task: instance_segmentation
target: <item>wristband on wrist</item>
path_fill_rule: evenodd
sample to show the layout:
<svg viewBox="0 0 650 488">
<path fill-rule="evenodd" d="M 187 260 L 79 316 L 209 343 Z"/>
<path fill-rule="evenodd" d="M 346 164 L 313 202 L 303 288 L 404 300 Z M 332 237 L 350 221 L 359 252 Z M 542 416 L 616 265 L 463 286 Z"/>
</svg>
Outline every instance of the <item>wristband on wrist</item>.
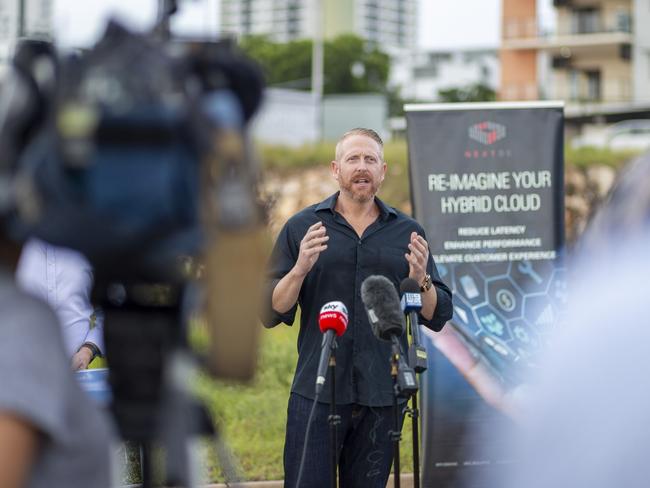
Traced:
<svg viewBox="0 0 650 488">
<path fill-rule="evenodd" d="M 91 361 L 95 359 L 97 357 L 101 356 L 101 353 L 98 347 L 94 344 L 90 342 L 85 342 L 79 349 L 83 348 L 81 347 L 86 347 L 91 350 L 92 354 Z"/>
<path fill-rule="evenodd" d="M 432 280 L 430 275 L 426 274 L 424 279 L 420 286 L 421 293 L 422 292 L 426 292 L 431 288 L 432 284 Z"/>
</svg>

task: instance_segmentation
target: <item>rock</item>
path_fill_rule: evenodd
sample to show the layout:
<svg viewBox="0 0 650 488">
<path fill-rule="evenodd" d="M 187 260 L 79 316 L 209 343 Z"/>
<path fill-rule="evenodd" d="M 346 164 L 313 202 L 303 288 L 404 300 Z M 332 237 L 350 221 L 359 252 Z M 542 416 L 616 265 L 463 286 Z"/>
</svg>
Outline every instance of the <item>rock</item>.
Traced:
<svg viewBox="0 0 650 488">
<path fill-rule="evenodd" d="M 587 187 L 587 178 L 584 172 L 577 168 L 573 167 L 568 167 L 565 172 L 565 193 L 569 195 L 582 194 L 586 191 Z"/>
<path fill-rule="evenodd" d="M 331 175 L 328 165 L 304 170 L 288 175 L 273 175 L 267 174 L 263 181 L 261 192 L 261 196 L 269 209 L 269 226 L 273 239 L 278 234 L 282 227 L 291 216 L 306 207 L 324 199 L 338 189 L 338 184 Z"/>
<path fill-rule="evenodd" d="M 565 219 L 566 239 L 567 243 L 573 243 L 581 235 L 585 228 L 591 213 L 591 208 L 587 199 L 582 195 L 565 195 Z"/>
<path fill-rule="evenodd" d="M 586 174 L 589 186 L 594 189 L 595 192 L 598 199 L 601 200 L 607 195 L 613 184 L 616 179 L 617 173 L 612 167 L 601 165 L 596 166 L 591 166 L 586 170 Z"/>
</svg>

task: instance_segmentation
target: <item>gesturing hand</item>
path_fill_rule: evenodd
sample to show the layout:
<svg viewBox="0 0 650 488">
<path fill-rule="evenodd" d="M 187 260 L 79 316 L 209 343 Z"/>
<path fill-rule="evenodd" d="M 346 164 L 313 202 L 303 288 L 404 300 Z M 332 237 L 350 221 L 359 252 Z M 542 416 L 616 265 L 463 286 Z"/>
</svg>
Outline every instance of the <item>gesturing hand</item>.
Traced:
<svg viewBox="0 0 650 488">
<path fill-rule="evenodd" d="M 318 222 L 310 226 L 305 235 L 301 241 L 300 246 L 299 255 L 295 265 L 296 272 L 304 276 L 310 271 L 316 262 L 321 252 L 328 248 L 326 243 L 329 238 L 326 234 L 326 229 L 322 222 Z"/>
<path fill-rule="evenodd" d="M 424 281 L 427 270 L 427 264 L 429 256 L 429 249 L 428 244 L 424 238 L 420 236 L 415 232 L 412 232 L 410 238 L 410 242 L 408 246 L 410 253 L 404 254 L 409 264 L 409 277 L 415 280 L 419 285 Z"/>
</svg>

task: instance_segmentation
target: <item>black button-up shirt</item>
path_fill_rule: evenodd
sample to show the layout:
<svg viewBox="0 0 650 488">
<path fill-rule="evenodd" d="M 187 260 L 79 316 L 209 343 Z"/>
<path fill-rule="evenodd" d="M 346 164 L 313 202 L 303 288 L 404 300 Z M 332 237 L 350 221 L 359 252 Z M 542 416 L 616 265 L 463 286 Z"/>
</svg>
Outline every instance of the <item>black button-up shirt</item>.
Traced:
<svg viewBox="0 0 650 488">
<path fill-rule="evenodd" d="M 375 199 L 380 211 L 378 219 L 368 227 L 360 238 L 351 226 L 335 209 L 338 192 L 321 203 L 308 207 L 289 219 L 279 234 L 270 259 L 267 304 L 269 313 L 264 319 L 264 326 L 272 327 L 280 323 L 293 324 L 298 303 L 301 309 L 301 321 L 297 345 L 299 356 L 291 391 L 313 399 L 322 338 L 318 323 L 320 308 L 329 301 L 342 301 L 348 309 L 349 320 L 346 332 L 337 339 L 336 364 L 336 404 L 353 403 L 370 406 L 391 406 L 393 401 L 392 379 L 390 375 L 391 346 L 373 335 L 360 293 L 361 284 L 369 275 L 383 275 L 392 281 L 398 289 L 401 281 L 408 276 L 409 268 L 405 255 L 412 230 L 426 238 L 423 229 L 415 220 Z M 274 287 L 294 266 L 298 256 L 300 243 L 308 228 L 321 220 L 328 236 L 327 249 L 322 252 L 302 284 L 297 305 L 283 315 L 272 310 L 271 298 Z M 451 291 L 441 280 L 430 255 L 427 268 L 437 292 L 437 305 L 431 321 L 420 317 L 421 323 L 434 330 L 439 330 L 452 315 Z M 330 392 L 327 383 L 319 399 L 330 403 Z M 403 351 L 407 350 L 406 333 L 401 336 Z"/>
</svg>

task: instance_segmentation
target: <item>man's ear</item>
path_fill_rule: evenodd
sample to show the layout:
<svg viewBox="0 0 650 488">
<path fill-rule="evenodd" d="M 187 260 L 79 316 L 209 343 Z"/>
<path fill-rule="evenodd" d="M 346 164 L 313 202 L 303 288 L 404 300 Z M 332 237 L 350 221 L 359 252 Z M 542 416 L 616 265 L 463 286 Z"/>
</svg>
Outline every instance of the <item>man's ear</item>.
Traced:
<svg viewBox="0 0 650 488">
<path fill-rule="evenodd" d="M 336 160 L 332 160 L 330 164 L 330 167 L 332 175 L 334 178 L 334 179 L 338 180 L 339 172 L 339 168 L 338 163 Z"/>
</svg>

